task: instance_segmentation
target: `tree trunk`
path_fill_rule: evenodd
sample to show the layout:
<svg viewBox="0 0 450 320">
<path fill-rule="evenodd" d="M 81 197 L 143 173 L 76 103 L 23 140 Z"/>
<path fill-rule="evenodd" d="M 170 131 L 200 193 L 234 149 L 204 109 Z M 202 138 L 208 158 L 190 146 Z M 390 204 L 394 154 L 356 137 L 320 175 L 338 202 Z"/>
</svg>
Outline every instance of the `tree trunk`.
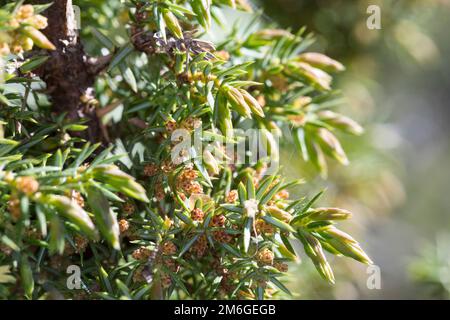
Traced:
<svg viewBox="0 0 450 320">
<path fill-rule="evenodd" d="M 92 102 L 94 98 L 94 92 L 93 85 L 98 72 L 94 70 L 91 60 L 86 54 L 80 41 L 79 40 L 75 17 L 72 4 L 72 0 L 53 0 L 53 5 L 43 13 L 48 19 L 48 26 L 44 31 L 44 33 L 52 43 L 56 46 L 57 50 L 49 52 L 50 57 L 38 72 L 42 79 L 46 82 L 48 93 L 51 98 L 54 112 L 59 113 L 67 113 L 67 120 L 87 119 L 89 128 L 85 138 L 97 142 L 102 141 L 104 136 L 101 129 L 100 121 L 96 114 L 95 106 Z M 32 2 L 41 4 L 52 2 L 48 0 L 36 0 Z"/>
</svg>

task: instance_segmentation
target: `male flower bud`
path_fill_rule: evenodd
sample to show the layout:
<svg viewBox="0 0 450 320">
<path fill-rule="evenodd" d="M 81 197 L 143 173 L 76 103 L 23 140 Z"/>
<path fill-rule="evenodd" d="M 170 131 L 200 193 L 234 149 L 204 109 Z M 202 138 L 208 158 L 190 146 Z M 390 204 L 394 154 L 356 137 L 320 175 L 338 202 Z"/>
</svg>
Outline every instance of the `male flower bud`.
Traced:
<svg viewBox="0 0 450 320">
<path fill-rule="evenodd" d="M 241 92 L 237 89 L 232 87 L 228 87 L 226 90 L 226 94 L 227 100 L 228 100 L 235 111 L 242 116 L 247 118 L 251 118 L 252 111 L 243 96 Z"/>
<path fill-rule="evenodd" d="M 39 184 L 37 180 L 32 177 L 25 176 L 23 177 L 19 177 L 17 178 L 15 183 L 17 190 L 24 193 L 28 195 L 31 195 L 37 192 L 39 188 Z"/>
<path fill-rule="evenodd" d="M 80 236 L 81 235 L 76 235 L 74 238 L 74 242 L 76 250 L 77 253 L 81 253 L 84 252 L 87 247 L 89 243 L 89 240 L 84 237 Z"/>
<path fill-rule="evenodd" d="M 345 220 L 350 218 L 352 213 L 348 211 L 343 209 L 337 208 L 315 208 L 317 209 L 313 209 L 308 212 L 308 217 L 312 220 L 316 221 L 337 220 Z"/>
<path fill-rule="evenodd" d="M 177 125 L 176 121 L 172 120 L 169 120 L 165 125 L 166 131 L 169 133 L 171 133 L 177 129 Z"/>
<path fill-rule="evenodd" d="M 365 130 L 355 121 L 347 117 L 334 112 L 332 111 L 326 110 L 318 113 L 318 118 L 322 121 L 338 129 L 351 134 L 357 135 L 361 135 Z"/>
<path fill-rule="evenodd" d="M 271 41 L 279 39 L 285 37 L 289 38 L 293 38 L 293 36 L 289 31 L 281 29 L 265 29 L 255 32 L 253 35 L 256 39 L 266 41 Z"/>
<path fill-rule="evenodd" d="M 174 255 L 176 253 L 177 249 L 176 245 L 172 242 L 170 241 L 166 241 L 162 246 L 162 254 L 165 255 Z"/>
<path fill-rule="evenodd" d="M 221 229 L 222 230 L 217 230 L 213 232 L 213 236 L 214 240 L 220 243 L 230 243 L 233 239 L 232 235 L 228 234 L 225 230 Z"/>
<path fill-rule="evenodd" d="M 143 173 L 144 176 L 149 177 L 156 175 L 158 172 L 159 168 L 156 164 L 152 163 L 148 164 L 147 164 L 144 166 Z"/>
<path fill-rule="evenodd" d="M 272 265 L 273 263 L 274 257 L 274 253 L 270 250 L 268 248 L 264 248 L 259 251 L 257 255 L 257 260 L 263 264 L 268 265 Z"/>
<path fill-rule="evenodd" d="M 48 22 L 46 17 L 39 15 L 35 15 L 35 16 L 28 18 L 25 22 L 30 25 L 36 28 L 37 29 L 44 29 L 48 26 Z"/>
<path fill-rule="evenodd" d="M 311 104 L 312 100 L 312 98 L 307 96 L 302 96 L 298 98 L 293 102 L 293 106 L 295 110 L 299 110 L 306 109 L 304 108 Z"/>
<path fill-rule="evenodd" d="M 372 260 L 368 256 L 362 249 L 357 241 L 350 236 L 346 233 L 338 229 L 333 226 L 329 226 L 326 230 L 320 233 L 326 238 L 328 243 L 335 249 L 344 255 L 352 258 L 362 263 L 367 264 L 373 264 Z"/>
<path fill-rule="evenodd" d="M 276 262 L 275 261 L 274 266 L 278 271 L 283 272 L 288 272 L 289 268 L 287 264 L 286 263 Z"/>
<path fill-rule="evenodd" d="M 333 72 L 337 72 L 344 71 L 345 67 L 339 62 L 330 58 L 324 54 L 311 52 L 312 53 L 304 53 L 298 56 L 298 61 L 300 61 L 305 62 L 314 67 L 322 69 L 326 71 Z"/>
<path fill-rule="evenodd" d="M 68 219 L 73 223 L 79 227 L 83 232 L 91 238 L 96 239 L 98 238 L 98 234 L 92 221 L 86 211 L 85 211 L 77 204 L 69 198 L 64 196 L 56 195 L 48 195 L 40 197 L 39 202 L 49 204 L 54 207 L 58 212 L 60 214 Z"/>
<path fill-rule="evenodd" d="M 149 202 L 145 189 L 141 185 L 135 181 L 133 177 L 127 174 L 120 170 L 117 166 L 111 165 L 104 166 L 99 166 L 92 170 L 94 178 L 100 181 L 108 184 L 125 194 L 138 200 L 145 202 Z"/>
<path fill-rule="evenodd" d="M 21 46 L 24 51 L 28 51 L 32 49 L 34 44 L 34 43 L 32 39 L 25 36 L 21 36 L 18 38 L 18 42 Z"/>
<path fill-rule="evenodd" d="M 284 189 L 282 190 L 276 194 L 276 198 L 278 199 L 282 199 L 285 200 L 289 199 L 289 195 L 290 195 L 288 191 Z"/>
<path fill-rule="evenodd" d="M 245 90 L 241 89 L 239 91 L 242 95 L 245 101 L 250 108 L 252 112 L 260 117 L 265 117 L 263 110 L 261 106 L 257 100 L 249 93 Z"/>
<path fill-rule="evenodd" d="M 292 219 L 293 218 L 292 215 L 285 211 L 281 209 L 276 206 L 269 206 L 267 207 L 266 208 L 266 212 L 270 214 L 272 216 L 282 221 L 289 223 Z"/>
<path fill-rule="evenodd" d="M 237 190 L 234 189 L 230 191 L 227 195 L 225 199 L 227 203 L 234 203 L 236 202 L 238 198 L 238 194 Z"/>
<path fill-rule="evenodd" d="M 133 251 L 132 255 L 133 259 L 141 261 L 145 261 L 149 259 L 152 255 L 152 251 L 149 249 L 143 246 L 141 246 L 141 247 Z"/>
<path fill-rule="evenodd" d="M 211 4 L 211 0 L 194 0 L 192 1 L 191 2 L 191 6 L 194 12 L 197 16 L 198 17 L 196 17 L 199 22 L 205 29 L 207 32 L 211 27 L 211 15 L 210 10 Z"/>
<path fill-rule="evenodd" d="M 233 126 L 232 121 L 231 112 L 228 106 L 228 101 L 226 96 L 224 92 L 223 91 L 219 91 L 216 98 L 217 110 L 217 118 L 219 125 L 219 127 L 223 135 L 227 136 L 231 136 L 233 133 Z"/>
<path fill-rule="evenodd" d="M 312 261 L 322 277 L 331 283 L 334 283 L 334 275 L 332 270 L 326 258 L 319 240 L 308 232 L 304 232 L 299 230 L 298 236 L 302 243 L 304 247 L 305 252 Z"/>
<path fill-rule="evenodd" d="M 203 211 L 199 208 L 194 208 L 190 213 L 192 220 L 197 221 L 203 221 L 204 215 Z"/>
<path fill-rule="evenodd" d="M 34 12 L 34 8 L 32 5 L 28 4 L 27 4 L 19 7 L 16 14 L 16 19 L 20 20 L 24 20 L 29 18 L 33 16 Z"/>
<path fill-rule="evenodd" d="M 124 219 L 122 219 L 118 221 L 119 229 L 120 233 L 123 234 L 128 231 L 129 227 L 129 222 L 126 220 Z"/>
<path fill-rule="evenodd" d="M 203 160 L 207 168 L 211 175 L 217 175 L 220 173 L 220 169 L 217 161 L 210 151 L 209 150 L 205 150 L 203 153 Z"/>
<path fill-rule="evenodd" d="M 226 217 L 224 215 L 220 214 L 221 215 L 215 215 L 211 220 L 210 225 L 214 227 L 222 227 L 224 226 L 226 221 Z"/>
<path fill-rule="evenodd" d="M 305 79 L 311 83 L 315 87 L 320 90 L 324 90 L 327 91 L 331 90 L 331 83 L 332 79 L 330 75 L 323 71 L 317 68 L 315 68 L 308 64 L 303 62 L 292 61 L 288 65 L 288 73 L 299 76 Z"/>
<path fill-rule="evenodd" d="M 275 228 L 270 224 L 261 219 L 257 219 L 255 225 L 256 230 L 258 233 L 267 234 L 272 234 L 275 232 Z"/>
<path fill-rule="evenodd" d="M 318 141 L 324 152 L 331 156 L 344 165 L 348 165 L 349 161 L 340 143 L 336 137 L 328 130 L 323 128 L 318 128 L 316 136 L 318 139 Z"/>
<path fill-rule="evenodd" d="M 167 9 L 163 9 L 162 11 L 162 15 L 165 23 L 168 28 L 171 32 L 176 38 L 183 39 L 183 33 L 178 20 L 174 14 L 169 10 Z"/>
<path fill-rule="evenodd" d="M 229 61 L 230 57 L 230 55 L 227 51 L 223 50 L 219 51 L 214 52 L 214 55 L 219 59 L 225 61 Z"/>
<path fill-rule="evenodd" d="M 31 26 L 25 26 L 19 30 L 20 32 L 28 37 L 33 40 L 34 44 L 38 46 L 43 49 L 52 50 L 56 50 L 56 47 L 48 40 L 44 34 L 35 28 Z"/>
</svg>

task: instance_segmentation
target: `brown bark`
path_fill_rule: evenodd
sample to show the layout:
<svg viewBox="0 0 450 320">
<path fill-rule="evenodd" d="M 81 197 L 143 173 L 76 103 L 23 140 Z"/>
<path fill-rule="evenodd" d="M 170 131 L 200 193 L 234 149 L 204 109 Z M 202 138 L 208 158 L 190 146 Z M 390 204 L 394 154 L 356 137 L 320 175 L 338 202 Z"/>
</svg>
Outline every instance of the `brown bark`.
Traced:
<svg viewBox="0 0 450 320">
<path fill-rule="evenodd" d="M 96 60 L 87 56 L 79 39 L 72 4 L 72 0 L 53 0 L 53 5 L 43 13 L 48 19 L 48 27 L 43 31 L 48 39 L 56 46 L 57 50 L 49 52 L 49 59 L 38 72 L 41 77 L 47 84 L 47 91 L 51 98 L 54 112 L 60 113 L 67 112 L 67 120 L 87 119 L 89 127 L 86 138 L 92 141 L 102 141 L 104 137 L 101 128 L 101 124 L 99 119 L 96 114 L 95 106 L 91 103 L 94 98 L 94 92 L 93 85 L 96 77 L 99 71 L 92 65 Z M 34 3 L 47 3 L 52 2 L 51 0 L 35 0 Z"/>
</svg>

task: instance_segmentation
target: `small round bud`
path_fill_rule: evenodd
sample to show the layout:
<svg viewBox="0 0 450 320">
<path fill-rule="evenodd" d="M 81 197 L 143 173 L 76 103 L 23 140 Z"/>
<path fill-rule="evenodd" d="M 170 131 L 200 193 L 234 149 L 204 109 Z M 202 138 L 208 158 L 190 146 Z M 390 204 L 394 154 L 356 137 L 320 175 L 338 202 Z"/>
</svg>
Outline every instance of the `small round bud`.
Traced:
<svg viewBox="0 0 450 320">
<path fill-rule="evenodd" d="M 121 234 L 126 233 L 124 232 L 128 231 L 129 227 L 129 222 L 127 220 L 123 219 L 122 219 L 118 221 L 119 229 Z"/>
<path fill-rule="evenodd" d="M 190 181 L 195 180 L 198 176 L 198 172 L 192 169 L 185 169 L 180 176 L 183 180 L 188 180 Z"/>
<path fill-rule="evenodd" d="M 229 52 L 228 52 L 224 50 L 220 50 L 222 51 L 218 51 L 214 52 L 215 56 L 224 61 L 228 61 L 230 59 L 230 55 Z"/>
<path fill-rule="evenodd" d="M 288 268 L 289 269 L 287 264 L 286 263 L 276 262 L 275 261 L 274 266 L 278 271 L 283 272 L 288 272 Z"/>
<path fill-rule="evenodd" d="M 187 129 L 189 130 L 193 130 L 201 127 L 202 123 L 201 119 L 192 117 L 189 117 L 183 121 L 182 126 Z"/>
<path fill-rule="evenodd" d="M 223 227 L 225 225 L 226 219 L 224 215 L 220 214 L 213 217 L 211 221 L 211 226 L 216 227 Z"/>
<path fill-rule="evenodd" d="M 158 166 L 157 165 L 152 163 L 153 164 L 148 164 L 144 166 L 143 173 L 144 176 L 149 177 L 156 175 L 159 170 Z"/>
<path fill-rule="evenodd" d="M 172 162 L 170 160 L 166 160 L 166 162 L 165 160 L 161 166 L 161 170 L 165 173 L 170 173 L 174 170 L 174 166 Z"/>
<path fill-rule="evenodd" d="M 191 212 L 191 216 L 192 220 L 197 221 L 203 221 L 204 215 L 203 211 L 199 208 L 194 208 Z"/>
<path fill-rule="evenodd" d="M 224 230 L 217 230 L 213 232 L 213 236 L 214 240 L 220 243 L 230 243 L 233 239 L 233 237 Z"/>
<path fill-rule="evenodd" d="M 134 213 L 135 211 L 135 207 L 133 203 L 128 202 L 123 205 L 123 209 L 126 215 L 130 215 Z"/>
<path fill-rule="evenodd" d="M 267 265 L 272 265 L 273 263 L 274 257 L 274 253 L 270 250 L 267 248 L 263 248 L 265 249 L 261 249 L 258 253 L 257 258 L 260 263 Z"/>
<path fill-rule="evenodd" d="M 141 246 L 141 247 L 133 251 L 132 256 L 135 260 L 144 261 L 148 260 L 151 256 L 152 255 L 152 251 L 149 249 L 143 246 Z"/>
<path fill-rule="evenodd" d="M 191 194 L 203 194 L 203 189 L 202 185 L 198 182 L 196 181 L 192 181 L 189 185 L 186 191 Z"/>
<path fill-rule="evenodd" d="M 276 196 L 277 198 L 287 200 L 289 197 L 289 192 L 286 190 L 282 190 L 276 194 Z"/>
<path fill-rule="evenodd" d="M 32 5 L 28 4 L 24 5 L 22 5 L 18 10 L 16 14 L 16 18 L 20 20 L 28 19 L 29 18 L 33 16 L 34 12 L 34 8 Z"/>
<path fill-rule="evenodd" d="M 231 190 L 226 197 L 226 202 L 229 203 L 234 203 L 236 202 L 238 198 L 238 194 L 237 190 Z"/>
<path fill-rule="evenodd" d="M 177 129 L 177 125 L 176 121 L 172 120 L 169 120 L 165 125 L 166 131 L 169 133 L 171 133 Z"/>
<path fill-rule="evenodd" d="M 208 248 L 208 241 L 205 235 L 201 235 L 203 236 L 200 236 L 190 250 L 193 254 L 199 258 L 203 257 L 206 252 L 206 251 Z"/>
<path fill-rule="evenodd" d="M 83 253 L 87 247 L 87 246 L 89 242 L 87 238 L 78 235 L 74 237 L 74 241 L 77 254 L 78 253 Z"/>
<path fill-rule="evenodd" d="M 255 224 L 256 230 L 258 233 L 267 234 L 272 234 L 275 232 L 275 228 L 270 224 L 269 224 L 263 220 L 259 219 L 258 219 Z"/>
<path fill-rule="evenodd" d="M 174 255 L 176 253 L 177 249 L 176 245 L 172 242 L 170 241 L 166 241 L 162 246 L 162 251 L 163 255 Z"/>
<path fill-rule="evenodd" d="M 16 186 L 17 190 L 24 193 L 28 195 L 31 195 L 37 192 L 39 188 L 39 184 L 36 179 L 32 177 L 25 176 L 23 177 L 18 177 L 16 180 Z"/>
</svg>

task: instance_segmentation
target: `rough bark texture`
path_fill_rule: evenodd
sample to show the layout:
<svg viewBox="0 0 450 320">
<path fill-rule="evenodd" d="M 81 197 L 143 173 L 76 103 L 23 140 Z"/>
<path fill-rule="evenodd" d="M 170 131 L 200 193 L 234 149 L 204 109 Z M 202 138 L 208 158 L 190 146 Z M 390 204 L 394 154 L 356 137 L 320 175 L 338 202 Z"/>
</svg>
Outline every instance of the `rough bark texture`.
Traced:
<svg viewBox="0 0 450 320">
<path fill-rule="evenodd" d="M 57 50 L 49 52 L 50 58 L 38 73 L 47 84 L 48 93 L 51 97 L 54 111 L 58 113 L 67 112 L 67 119 L 74 120 L 84 118 L 88 119 L 89 130 L 87 138 L 92 141 L 99 141 L 103 140 L 103 136 L 100 122 L 96 114 L 95 106 L 90 103 L 94 98 L 94 94 L 93 85 L 98 71 L 92 65 L 93 60 L 87 56 L 79 39 L 72 4 L 72 0 L 53 0 L 52 6 L 43 13 L 48 19 L 48 27 L 43 31 L 49 40 L 56 46 Z M 46 0 L 35 0 L 34 3 L 48 3 L 52 1 Z"/>
</svg>

